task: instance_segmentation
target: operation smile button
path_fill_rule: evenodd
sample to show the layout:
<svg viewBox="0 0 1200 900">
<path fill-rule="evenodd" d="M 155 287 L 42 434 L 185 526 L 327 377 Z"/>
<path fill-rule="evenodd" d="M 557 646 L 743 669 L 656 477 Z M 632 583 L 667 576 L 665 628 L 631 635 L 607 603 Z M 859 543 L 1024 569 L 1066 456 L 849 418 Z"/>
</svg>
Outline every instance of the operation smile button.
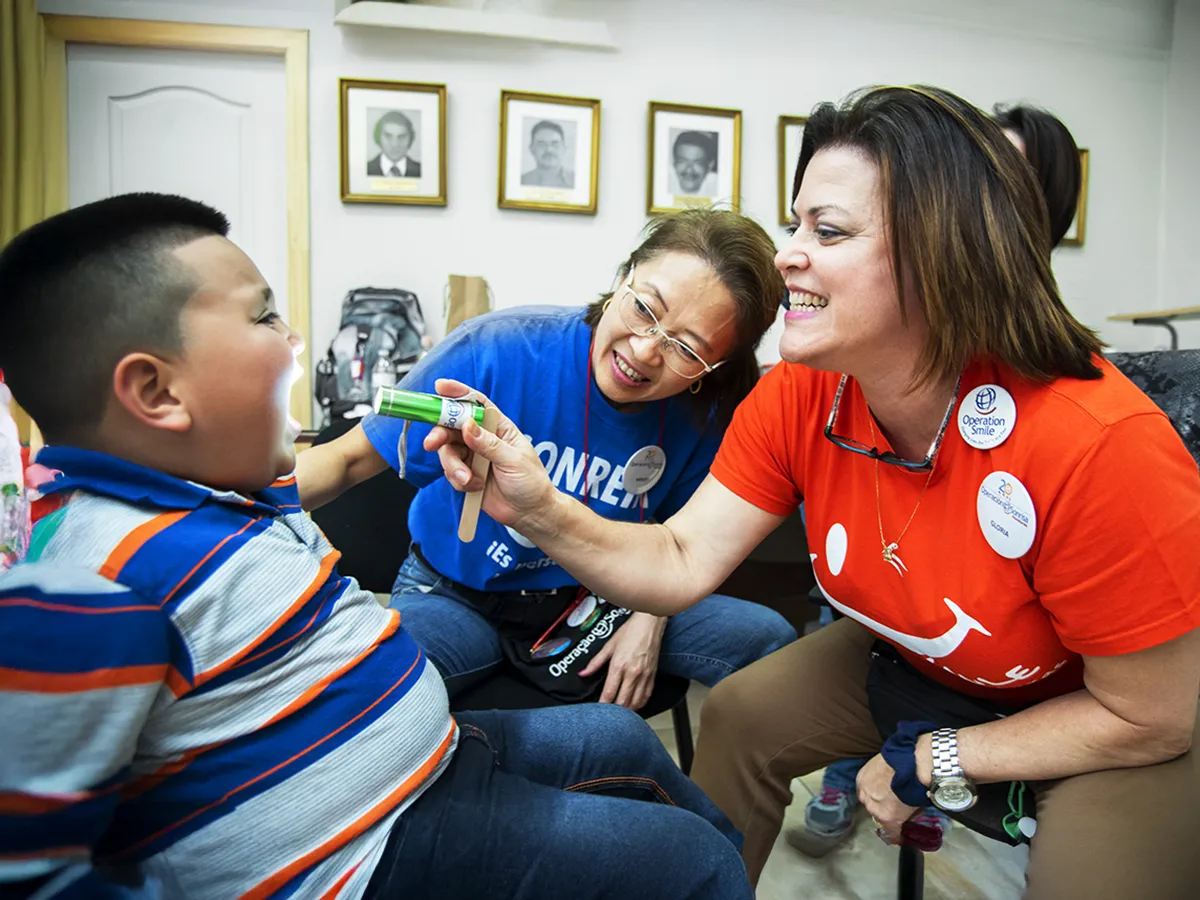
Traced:
<svg viewBox="0 0 1200 900">
<path fill-rule="evenodd" d="M 957 422 L 960 433 L 966 443 L 972 447 L 983 450 L 993 449 L 1003 443 L 1012 434 L 1017 414 L 1014 398 L 1004 387 L 994 384 L 984 384 L 966 393 L 957 412 Z"/>
</svg>

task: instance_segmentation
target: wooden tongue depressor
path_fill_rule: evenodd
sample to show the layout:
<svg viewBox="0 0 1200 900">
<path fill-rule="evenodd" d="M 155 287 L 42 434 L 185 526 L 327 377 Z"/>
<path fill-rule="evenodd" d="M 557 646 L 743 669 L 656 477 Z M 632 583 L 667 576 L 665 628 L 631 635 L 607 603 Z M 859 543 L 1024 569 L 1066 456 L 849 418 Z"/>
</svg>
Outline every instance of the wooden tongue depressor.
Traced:
<svg viewBox="0 0 1200 900">
<path fill-rule="evenodd" d="M 479 453 L 472 453 L 470 464 L 473 474 L 483 480 L 483 488 L 477 491 L 466 492 L 458 530 L 458 537 L 463 542 L 468 543 L 474 540 L 483 497 L 490 470 L 490 461 Z M 495 408 L 488 406 L 485 410 L 481 428 L 494 433 L 498 424 L 499 414 Z"/>
</svg>

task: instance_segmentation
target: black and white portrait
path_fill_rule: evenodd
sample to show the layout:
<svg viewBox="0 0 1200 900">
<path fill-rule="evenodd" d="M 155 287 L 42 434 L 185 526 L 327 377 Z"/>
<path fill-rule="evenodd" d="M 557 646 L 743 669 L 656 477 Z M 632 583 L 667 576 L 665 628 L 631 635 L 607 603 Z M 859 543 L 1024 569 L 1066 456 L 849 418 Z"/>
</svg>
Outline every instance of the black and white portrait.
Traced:
<svg viewBox="0 0 1200 900">
<path fill-rule="evenodd" d="M 714 131 L 703 131 L 673 127 L 669 131 L 672 161 L 668 176 L 671 190 L 675 195 L 715 198 L 718 192 L 717 177 L 719 134 Z"/>
<path fill-rule="evenodd" d="M 346 202 L 446 205 L 447 186 L 446 145 L 446 87 L 439 84 L 360 80 L 339 78 L 339 126 L 341 198 Z"/>
<path fill-rule="evenodd" d="M 573 165 L 575 154 L 577 123 L 573 121 L 524 116 L 522 124 L 522 133 L 528 135 L 527 150 L 522 164 L 521 185 L 528 186 L 573 189 L 575 185 L 575 173 Z"/>
<path fill-rule="evenodd" d="M 368 148 L 367 174 L 374 177 L 421 178 L 420 143 L 421 111 L 413 109 L 382 109 L 368 106 L 367 115 L 370 141 Z"/>
<path fill-rule="evenodd" d="M 792 190 L 792 183 L 800 152 L 804 129 L 808 117 L 781 115 L 778 120 L 777 135 L 777 147 L 778 213 L 780 225 L 786 226 L 791 222 Z"/>
<path fill-rule="evenodd" d="M 653 215 L 682 209 L 721 207 L 738 211 L 740 204 L 741 111 L 730 109 L 650 102 L 649 107 L 649 142 L 647 158 L 647 213 Z"/>
<path fill-rule="evenodd" d="M 501 124 L 498 204 L 501 208 L 559 212 L 594 213 L 597 209 L 600 123 L 600 101 L 585 98 L 511 91 L 501 91 Z"/>
</svg>

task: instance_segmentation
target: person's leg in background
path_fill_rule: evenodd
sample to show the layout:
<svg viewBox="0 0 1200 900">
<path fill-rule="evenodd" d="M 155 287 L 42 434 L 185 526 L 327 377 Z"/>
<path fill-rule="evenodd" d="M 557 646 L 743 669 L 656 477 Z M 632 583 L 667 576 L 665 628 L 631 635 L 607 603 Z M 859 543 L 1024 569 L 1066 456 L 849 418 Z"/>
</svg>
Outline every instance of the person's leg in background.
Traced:
<svg viewBox="0 0 1200 900">
<path fill-rule="evenodd" d="M 1155 766 L 1090 773 L 1034 787 L 1037 798 L 1037 831 L 1032 841 L 1025 900 L 1057 900 L 1077 897 L 1092 900 L 1131 900 L 1138 897 L 1159 900 L 1190 900 L 1200 894 L 1200 856 L 1196 846 L 1200 825 L 1200 725 L 1198 721 L 1191 751 L 1175 760 Z"/>
<path fill-rule="evenodd" d="M 737 850 L 738 837 L 725 817 L 678 769 L 648 727 L 635 713 L 612 705 L 588 704 L 550 709 L 459 714 L 463 737 L 449 768 L 395 825 L 364 900 L 419 900 L 449 897 L 500 897 L 524 900 L 569 894 L 575 900 L 621 897 L 630 900 L 752 900 L 753 893 Z"/>
<path fill-rule="evenodd" d="M 872 635 L 852 620 L 843 619 L 791 644 L 718 683 L 704 704 L 692 777 L 744 836 L 743 855 L 752 882 L 756 882 L 778 835 L 786 808 L 792 800 L 791 780 L 843 758 L 867 757 L 877 752 L 882 742 L 870 716 L 865 689 Z"/>
<path fill-rule="evenodd" d="M 389 607 L 400 612 L 403 626 L 423 650 L 443 678 L 450 697 L 488 677 L 499 668 L 503 658 L 500 642 L 495 627 L 477 611 L 440 575 L 410 553 L 397 575 Z"/>
<path fill-rule="evenodd" d="M 825 769 L 820 793 L 809 800 L 805 807 L 804 825 L 788 829 L 785 835 L 789 844 L 809 856 L 816 858 L 823 857 L 847 838 L 852 832 L 858 805 L 856 779 L 857 773 L 866 760 L 861 758 L 836 760 Z"/>
<path fill-rule="evenodd" d="M 670 617 L 665 630 L 659 658 L 659 670 L 694 680 L 711 687 L 724 678 L 796 640 L 796 632 L 783 616 L 762 604 L 714 594 L 685 610 Z"/>
</svg>

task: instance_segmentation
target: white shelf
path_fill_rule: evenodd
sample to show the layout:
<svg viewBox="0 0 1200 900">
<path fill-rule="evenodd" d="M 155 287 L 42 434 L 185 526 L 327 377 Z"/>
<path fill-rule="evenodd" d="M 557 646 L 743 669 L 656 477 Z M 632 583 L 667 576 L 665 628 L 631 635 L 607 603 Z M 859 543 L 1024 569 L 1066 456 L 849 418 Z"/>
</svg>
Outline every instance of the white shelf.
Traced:
<svg viewBox="0 0 1200 900">
<path fill-rule="evenodd" d="M 476 10 L 377 0 L 361 0 L 338 10 L 334 18 L 335 24 L 479 35 L 544 43 L 612 50 L 618 49 L 605 22 L 542 16 L 519 12 Z"/>
</svg>

